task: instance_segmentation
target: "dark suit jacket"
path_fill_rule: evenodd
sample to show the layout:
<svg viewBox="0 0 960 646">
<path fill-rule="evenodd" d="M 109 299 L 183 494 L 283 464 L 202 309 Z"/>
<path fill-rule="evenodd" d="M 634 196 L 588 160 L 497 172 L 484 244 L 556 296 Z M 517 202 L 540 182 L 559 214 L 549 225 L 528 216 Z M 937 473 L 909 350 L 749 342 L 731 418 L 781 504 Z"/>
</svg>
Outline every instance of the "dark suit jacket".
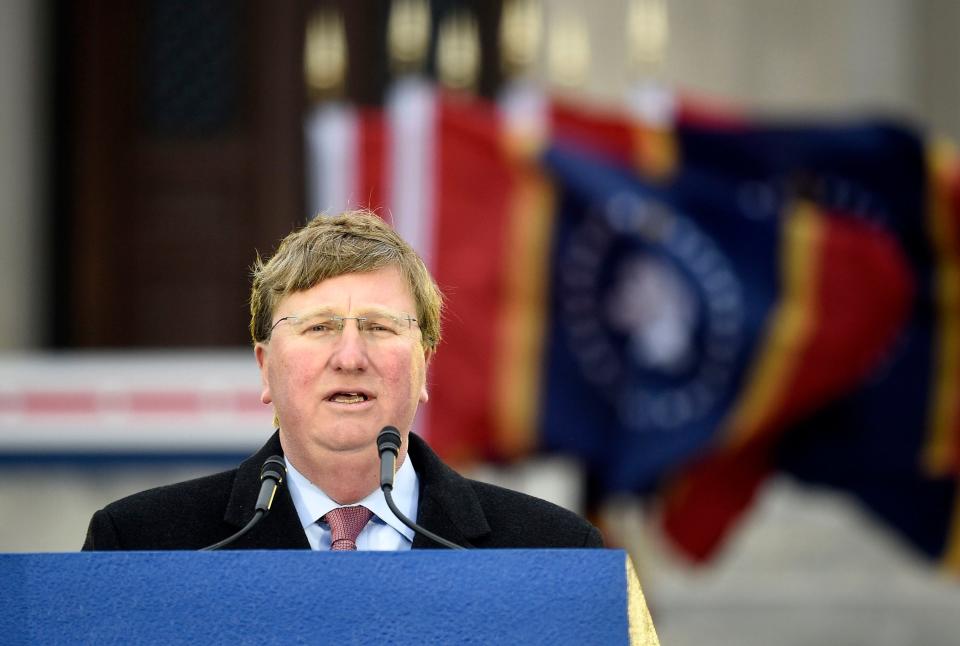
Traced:
<svg viewBox="0 0 960 646">
<path fill-rule="evenodd" d="M 244 526 L 252 518 L 260 484 L 260 469 L 266 457 L 283 454 L 277 432 L 264 447 L 233 470 L 135 494 L 115 502 L 96 512 L 90 523 L 83 550 L 192 550 L 216 543 Z M 600 532 L 580 517 L 553 504 L 523 494 L 463 478 L 442 462 L 423 440 L 410 433 L 409 451 L 417 470 L 420 486 L 417 522 L 425 528 L 459 545 L 478 548 L 560 548 L 603 547 Z M 310 549 L 287 487 L 281 487 L 269 515 L 242 538 L 231 544 L 228 549 Z M 414 548 L 440 547 L 418 533 L 413 543 Z"/>
</svg>

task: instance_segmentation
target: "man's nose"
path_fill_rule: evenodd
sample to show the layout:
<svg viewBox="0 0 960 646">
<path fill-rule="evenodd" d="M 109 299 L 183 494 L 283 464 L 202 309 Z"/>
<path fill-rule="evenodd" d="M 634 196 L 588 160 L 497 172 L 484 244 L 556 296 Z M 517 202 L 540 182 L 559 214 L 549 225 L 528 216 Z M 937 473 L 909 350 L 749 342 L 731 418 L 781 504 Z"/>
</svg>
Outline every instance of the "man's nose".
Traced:
<svg viewBox="0 0 960 646">
<path fill-rule="evenodd" d="M 360 331 L 358 322 L 354 319 L 343 320 L 343 327 L 335 340 L 331 360 L 335 369 L 349 371 L 363 370 L 368 366 L 367 345 L 363 335 Z"/>
</svg>

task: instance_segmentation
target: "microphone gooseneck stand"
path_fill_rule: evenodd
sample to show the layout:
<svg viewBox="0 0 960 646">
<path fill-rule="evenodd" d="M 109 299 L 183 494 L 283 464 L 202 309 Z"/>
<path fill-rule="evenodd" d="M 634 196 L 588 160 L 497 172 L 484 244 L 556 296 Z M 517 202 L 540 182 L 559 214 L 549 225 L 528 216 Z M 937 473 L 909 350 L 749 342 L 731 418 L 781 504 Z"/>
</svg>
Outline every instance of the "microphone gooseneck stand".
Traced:
<svg viewBox="0 0 960 646">
<path fill-rule="evenodd" d="M 396 461 L 402 440 L 399 432 L 394 426 L 385 426 L 377 437 L 377 442 L 381 463 L 381 488 L 388 506 L 400 521 L 410 528 L 445 547 L 456 550 L 464 550 L 465 548 L 449 541 L 420 526 L 405 516 L 397 507 L 392 497 L 392 492 Z"/>
<path fill-rule="evenodd" d="M 284 459 L 275 455 L 268 458 L 261 467 L 261 487 L 255 507 L 255 514 L 244 527 L 234 534 L 215 544 L 203 548 L 199 551 L 213 551 L 229 545 L 246 534 L 268 514 L 272 506 L 275 495 L 283 481 L 286 469 Z"/>
</svg>

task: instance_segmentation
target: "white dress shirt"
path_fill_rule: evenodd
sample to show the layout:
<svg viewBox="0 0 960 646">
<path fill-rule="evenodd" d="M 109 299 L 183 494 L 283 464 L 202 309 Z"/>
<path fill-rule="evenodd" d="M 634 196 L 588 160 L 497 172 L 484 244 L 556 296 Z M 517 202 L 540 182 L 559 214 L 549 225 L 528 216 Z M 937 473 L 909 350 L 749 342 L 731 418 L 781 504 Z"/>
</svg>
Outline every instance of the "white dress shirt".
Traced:
<svg viewBox="0 0 960 646">
<path fill-rule="evenodd" d="M 333 509 L 341 506 L 294 468 L 286 458 L 288 489 L 312 550 L 329 550 L 331 543 L 330 526 L 318 519 Z M 389 508 L 379 487 L 355 505 L 363 505 L 374 515 L 358 536 L 356 543 L 358 550 L 398 551 L 411 549 L 415 533 L 398 519 Z M 416 521 L 419 495 L 419 480 L 408 454 L 396 473 L 392 497 L 399 510 L 411 520 Z"/>
</svg>

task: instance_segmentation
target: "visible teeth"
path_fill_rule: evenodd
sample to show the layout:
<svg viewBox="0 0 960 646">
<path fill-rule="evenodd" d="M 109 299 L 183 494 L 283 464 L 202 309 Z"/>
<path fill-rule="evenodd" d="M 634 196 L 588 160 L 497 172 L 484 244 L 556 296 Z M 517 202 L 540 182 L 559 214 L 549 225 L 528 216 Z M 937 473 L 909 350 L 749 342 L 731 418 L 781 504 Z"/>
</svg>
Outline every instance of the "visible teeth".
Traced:
<svg viewBox="0 0 960 646">
<path fill-rule="evenodd" d="M 350 404 L 359 403 L 367 400 L 366 395 L 355 393 L 336 393 L 331 399 L 333 402 Z"/>
</svg>

